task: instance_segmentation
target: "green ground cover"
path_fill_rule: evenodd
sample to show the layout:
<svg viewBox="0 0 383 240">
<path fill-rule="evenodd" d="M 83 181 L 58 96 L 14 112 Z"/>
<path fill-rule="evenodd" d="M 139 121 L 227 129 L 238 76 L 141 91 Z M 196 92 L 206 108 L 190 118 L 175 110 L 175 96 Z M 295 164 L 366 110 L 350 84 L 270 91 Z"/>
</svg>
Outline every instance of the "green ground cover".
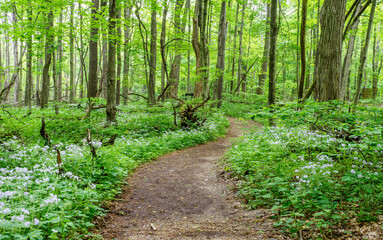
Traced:
<svg viewBox="0 0 383 240">
<path fill-rule="evenodd" d="M 265 108 L 252 116 L 254 120 L 261 122 L 266 126 L 245 136 L 233 146 L 227 155 L 228 167 L 235 175 L 241 179 L 240 193 L 247 201 L 251 208 L 257 208 L 262 207 L 271 208 L 277 221 L 276 225 L 298 237 L 300 231 L 310 230 L 311 238 L 324 237 L 334 238 L 347 234 L 347 229 L 362 225 L 367 222 L 378 221 L 383 214 L 383 109 L 369 106 L 358 107 L 354 112 L 348 105 L 337 102 L 332 103 L 308 103 L 301 111 L 297 111 L 298 106 L 294 104 L 288 104 L 270 109 Z M 276 123 L 276 127 L 266 127 L 271 117 Z"/>
<path fill-rule="evenodd" d="M 118 122 L 105 129 L 105 109 L 92 111 L 90 119 L 82 120 L 85 110 L 76 106 L 68 107 L 60 106 L 60 115 L 56 115 L 51 108 L 46 110 L 32 109 L 32 114 L 28 114 L 28 108 L 0 108 L 0 239 L 78 239 L 88 231 L 94 217 L 105 213 L 102 203 L 113 198 L 120 190 L 125 178 L 140 164 L 172 151 L 204 143 L 224 135 L 229 124 L 226 118 L 220 113 L 210 110 L 200 113 L 208 118 L 203 126 L 190 129 L 181 129 L 174 126 L 171 105 L 150 108 L 140 104 L 119 107 Z M 46 119 L 46 130 L 52 142 L 52 147 L 45 146 L 45 142 L 40 135 L 42 117 Z M 96 149 L 97 156 L 93 158 L 86 138 L 87 128 L 91 130 L 92 144 Z M 113 134 L 118 134 L 114 145 L 102 146 L 101 138 L 105 143 Z M 57 163 L 57 153 L 55 149 L 59 149 L 62 163 L 59 167 Z"/>
</svg>

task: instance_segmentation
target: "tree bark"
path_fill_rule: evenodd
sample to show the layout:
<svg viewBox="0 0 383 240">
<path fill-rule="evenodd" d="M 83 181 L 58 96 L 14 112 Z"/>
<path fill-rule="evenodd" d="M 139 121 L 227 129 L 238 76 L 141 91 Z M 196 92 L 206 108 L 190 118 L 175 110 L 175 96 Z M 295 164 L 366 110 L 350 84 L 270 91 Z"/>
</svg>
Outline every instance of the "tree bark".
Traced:
<svg viewBox="0 0 383 240">
<path fill-rule="evenodd" d="M 270 42 L 269 63 L 269 89 L 268 102 L 268 106 L 271 106 L 275 104 L 275 86 L 276 64 L 276 52 L 277 36 L 278 32 L 277 23 L 277 4 L 278 4 L 277 0 L 271 0 L 271 5 L 270 9 L 271 13 L 270 18 Z"/>
<path fill-rule="evenodd" d="M 27 42 L 27 74 L 26 78 L 25 95 L 25 105 L 29 107 L 29 109 L 31 109 L 32 97 L 32 87 L 33 83 L 32 78 L 32 53 L 33 55 L 32 46 L 33 37 L 32 32 L 28 33 Z M 32 27 L 32 9 L 31 5 L 29 5 L 28 10 L 28 21 L 29 27 Z M 0 57 L 1 59 L 1 54 Z"/>
<path fill-rule="evenodd" d="M 236 43 L 238 28 L 238 23 L 239 9 L 240 5 L 238 1 L 237 3 L 236 14 L 235 26 L 234 31 L 234 40 L 232 62 L 232 70 L 231 75 L 232 75 L 230 83 L 230 92 L 232 93 L 234 89 L 234 84 L 235 66 L 236 50 L 237 48 Z"/>
<path fill-rule="evenodd" d="M 264 41 L 263 59 L 262 63 L 261 72 L 258 76 L 258 86 L 256 92 L 256 94 L 261 95 L 263 94 L 263 88 L 267 77 L 268 61 L 269 52 L 270 44 L 270 5 L 268 2 L 267 6 L 266 15 L 266 29 Z"/>
<path fill-rule="evenodd" d="M 163 13 L 162 16 L 162 24 L 161 31 L 160 42 L 161 48 L 165 45 L 166 37 L 166 22 L 168 10 L 168 6 L 167 0 L 165 0 L 164 3 Z M 165 87 L 165 67 L 166 63 L 163 58 L 161 62 L 161 91 L 163 91 Z M 165 51 L 165 49 L 162 50 Z M 164 98 L 161 99 L 164 100 Z"/>
<path fill-rule="evenodd" d="M 19 106 L 19 102 L 20 86 L 20 80 L 19 76 L 16 76 L 15 82 L 14 86 L 15 86 L 14 98 L 14 102 L 16 106 Z M 14 66 L 16 67 L 19 61 L 18 56 L 18 39 L 16 35 L 15 34 L 13 42 L 14 60 Z M 12 21 L 14 26 L 14 32 L 16 32 L 17 19 L 16 12 L 16 6 L 13 5 L 12 17 Z"/>
<path fill-rule="evenodd" d="M 237 80 L 237 89 L 240 83 L 241 84 L 242 73 L 241 69 L 242 71 L 242 54 L 243 50 L 242 49 L 243 35 L 244 21 L 245 11 L 247 3 L 247 1 L 245 1 L 243 2 L 242 13 L 241 22 L 241 26 L 239 34 L 239 48 L 238 63 Z"/>
<path fill-rule="evenodd" d="M 89 42 L 89 66 L 88 83 L 88 87 L 87 91 L 88 95 L 87 94 L 88 98 L 95 98 L 97 93 L 98 88 L 97 90 L 98 81 L 97 77 L 98 69 L 98 37 L 99 39 L 98 32 L 99 30 L 97 16 L 99 8 L 99 0 L 92 0 L 93 6 L 92 5 L 91 16 L 90 41 Z"/>
<path fill-rule="evenodd" d="M 305 47 L 306 42 L 305 38 L 306 34 L 306 29 L 307 9 L 307 0 L 303 0 L 302 3 L 302 19 L 301 26 L 300 39 L 300 43 L 301 51 L 300 49 L 301 65 L 301 72 L 299 85 L 298 94 L 298 101 L 302 100 L 304 87 L 306 68 L 306 45 Z"/>
<path fill-rule="evenodd" d="M 108 33 L 109 37 L 108 42 L 108 60 L 107 83 L 107 91 L 106 120 L 109 122 L 116 122 L 116 103 L 115 99 L 116 97 L 115 93 L 116 91 L 115 87 L 116 81 L 116 41 L 115 37 L 116 31 L 116 20 L 115 20 L 117 16 L 116 11 L 116 0 L 109 0 L 109 28 Z"/>
<path fill-rule="evenodd" d="M 83 63 L 84 56 L 84 52 L 83 35 L 83 16 L 81 12 L 82 6 L 81 7 L 81 2 L 79 2 L 79 7 L 78 5 L 79 10 L 80 22 L 80 33 L 79 31 L 80 37 L 80 83 L 79 90 L 80 90 L 79 94 L 79 98 L 82 99 L 84 96 L 84 71 L 85 71 Z"/>
<path fill-rule="evenodd" d="M 155 93 L 156 71 L 156 53 L 157 47 L 156 49 L 157 43 L 157 25 L 156 14 L 157 16 L 156 7 L 156 3 L 154 0 L 152 3 L 151 24 L 151 34 L 150 53 L 149 70 L 148 93 L 148 104 L 151 105 L 155 105 L 156 103 Z"/>
<path fill-rule="evenodd" d="M 70 24 L 69 37 L 70 57 L 70 86 L 69 101 L 70 103 L 74 103 L 74 98 L 75 92 L 74 94 L 75 89 L 74 84 L 74 4 L 71 5 L 70 16 Z"/>
<path fill-rule="evenodd" d="M 360 93 L 363 75 L 365 63 L 366 61 L 369 44 L 371 35 L 371 31 L 375 12 L 377 0 L 372 0 L 372 2 L 370 14 L 368 27 L 365 40 L 364 45 L 361 50 L 360 59 L 360 63 L 358 72 L 357 87 L 356 92 L 354 96 L 353 104 L 356 106 L 358 104 Z"/>
<path fill-rule="evenodd" d="M 130 41 L 131 35 L 130 30 L 131 32 L 130 26 L 131 22 L 130 22 L 132 7 L 130 1 L 129 1 L 125 3 L 124 17 L 126 22 L 124 33 L 125 42 L 124 43 L 124 63 L 123 74 L 124 78 L 123 83 L 123 91 L 124 105 L 126 105 L 127 104 L 129 88 L 128 85 L 129 85 L 130 55 Z"/>
<path fill-rule="evenodd" d="M 51 63 L 52 55 L 52 50 L 54 38 L 52 30 L 53 26 L 53 12 L 54 11 L 50 10 L 46 18 L 46 33 L 45 52 L 45 61 L 43 69 L 42 83 L 41 96 L 41 107 L 42 109 L 46 107 L 47 107 L 49 98 L 49 87 L 50 83 L 49 74 L 49 68 Z M 51 4 L 51 2 L 47 0 L 47 5 Z"/>
<path fill-rule="evenodd" d="M 121 53 L 121 48 L 122 44 L 121 39 L 121 27 L 120 23 L 118 24 L 117 33 L 117 71 L 116 90 L 116 104 L 117 106 L 120 104 L 121 94 L 121 72 L 122 68 Z M 121 11 L 120 7 L 118 7 L 117 20 L 119 22 L 121 21 Z"/>
<path fill-rule="evenodd" d="M 374 34 L 374 38 L 373 57 L 372 63 L 373 65 L 373 79 L 372 83 L 373 99 L 376 99 L 378 90 L 378 78 L 382 67 L 383 59 L 380 59 L 380 63 L 379 64 L 379 60 L 376 59 L 380 56 L 380 42 L 377 38 L 376 26 L 375 25 Z"/>
<path fill-rule="evenodd" d="M 217 108 L 221 107 L 222 103 L 221 98 L 222 100 L 223 84 L 223 79 L 225 68 L 225 56 L 226 38 L 227 32 L 226 11 L 226 1 L 224 0 L 221 4 L 221 8 L 219 26 L 218 41 L 218 45 L 217 66 L 216 64 L 217 77 L 215 83 L 214 96 L 214 100 L 218 100 L 217 104 Z"/>
<path fill-rule="evenodd" d="M 339 0 L 335 1 L 331 0 L 325 0 L 323 4 L 321 18 L 321 34 L 319 42 L 314 77 L 316 80 L 316 85 L 314 98 L 320 102 L 339 99 L 340 95 L 341 60 L 342 54 L 342 38 L 344 23 L 346 4 L 346 0 Z"/>
<path fill-rule="evenodd" d="M 58 101 L 62 101 L 62 74 L 63 56 L 63 32 L 62 30 L 63 16 L 61 12 L 59 19 L 60 17 L 60 29 L 58 39 L 58 80 L 57 85 L 58 97 Z"/>
</svg>

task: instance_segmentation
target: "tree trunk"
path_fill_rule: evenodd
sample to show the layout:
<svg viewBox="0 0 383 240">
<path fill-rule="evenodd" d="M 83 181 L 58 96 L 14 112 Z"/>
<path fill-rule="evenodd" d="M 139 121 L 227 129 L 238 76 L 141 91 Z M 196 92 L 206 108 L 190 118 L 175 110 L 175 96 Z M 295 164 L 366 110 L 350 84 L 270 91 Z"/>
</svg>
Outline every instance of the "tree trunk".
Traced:
<svg viewBox="0 0 383 240">
<path fill-rule="evenodd" d="M 266 23 L 266 30 L 264 42 L 263 59 L 262 63 L 261 72 L 258 76 L 259 82 L 258 81 L 258 86 L 256 92 L 256 94 L 261 95 L 263 94 L 263 88 L 267 77 L 268 61 L 269 52 L 270 44 L 270 5 L 268 2 L 267 6 Z"/>
<path fill-rule="evenodd" d="M 53 33 L 51 29 L 53 28 L 53 12 L 52 10 L 47 14 L 46 25 L 46 33 L 45 52 L 45 61 L 43 69 L 42 83 L 41 96 L 41 107 L 42 109 L 46 107 L 47 107 L 49 98 L 49 87 L 50 83 L 49 74 L 49 68 L 51 63 L 52 55 L 53 44 L 54 38 Z M 51 2 L 47 0 L 47 5 L 51 4 Z"/>
<path fill-rule="evenodd" d="M 108 69 L 108 58 L 107 54 L 108 50 L 108 37 L 106 33 L 108 31 L 105 29 L 101 29 L 103 30 L 102 41 L 102 54 L 101 52 L 102 58 L 102 69 L 100 79 L 99 87 L 102 88 L 102 96 L 106 99 L 107 99 L 107 95 Z M 102 14 L 107 14 L 105 9 L 107 5 L 107 0 L 101 0 L 101 6 Z"/>
<path fill-rule="evenodd" d="M 382 67 L 383 59 L 380 59 L 380 64 L 378 59 L 377 61 L 377 57 L 380 51 L 380 43 L 378 39 L 377 41 L 377 34 L 376 29 L 377 27 L 375 26 L 374 34 L 374 38 L 373 57 L 372 63 L 373 65 L 373 80 L 372 87 L 373 99 L 376 99 L 377 95 L 378 87 L 378 78 Z"/>
<path fill-rule="evenodd" d="M 352 27 L 352 33 L 350 37 L 349 38 L 347 50 L 346 54 L 344 58 L 342 69 L 341 81 L 340 86 L 340 99 L 341 99 L 345 100 L 346 96 L 346 92 L 350 90 L 346 87 L 349 86 L 349 78 L 350 72 L 351 62 L 353 55 L 356 36 L 356 34 L 360 20 L 358 19 Z M 359 3 L 356 7 L 356 12 L 360 11 L 361 6 L 361 2 L 359 2 Z"/>
<path fill-rule="evenodd" d="M 200 77 L 200 73 L 202 65 L 201 60 L 201 48 L 199 40 L 199 22 L 201 18 L 202 5 L 201 0 L 196 0 L 195 3 L 195 10 L 193 20 L 193 28 L 192 41 L 193 49 L 195 53 L 196 57 L 196 72 L 197 78 L 195 82 L 195 88 L 194 97 L 200 97 L 202 93 L 202 80 Z"/>
<path fill-rule="evenodd" d="M 316 83 L 315 95 L 313 96 L 320 102 L 339 99 L 340 95 L 340 84 L 342 48 L 342 39 L 344 23 L 344 19 L 346 6 L 346 0 L 339 0 L 335 1 L 331 0 L 325 0 L 323 4 L 321 18 L 321 34 L 318 46 L 318 50 L 315 69 L 314 80 Z"/>
<path fill-rule="evenodd" d="M 90 41 L 89 42 L 89 65 L 88 84 L 88 88 L 87 90 L 88 94 L 88 98 L 95 98 L 97 94 L 98 88 L 97 90 L 98 81 L 97 77 L 98 67 L 98 37 L 99 39 L 98 33 L 99 29 L 97 20 L 98 18 L 99 0 L 92 0 L 93 6 L 92 5 L 91 16 Z"/>
<path fill-rule="evenodd" d="M 166 24 L 168 9 L 168 5 L 169 7 L 167 0 L 165 0 L 164 5 L 162 19 L 161 35 L 160 40 L 160 44 L 162 48 L 165 44 L 166 38 Z M 161 65 L 161 91 L 163 91 L 165 87 L 165 62 L 162 58 Z M 165 51 L 165 50 L 166 49 L 162 50 Z M 161 99 L 164 100 L 164 98 Z M 166 60 L 166 55 L 165 58 Z"/>
<path fill-rule="evenodd" d="M 79 91 L 80 89 L 79 97 L 81 100 L 84 96 L 84 71 L 85 71 L 83 63 L 84 56 L 83 35 L 83 16 L 81 12 L 82 7 L 81 6 L 81 2 L 79 2 L 79 7 L 78 5 L 79 10 L 80 20 L 80 58 L 80 84 Z"/>
<path fill-rule="evenodd" d="M 33 55 L 32 48 L 33 35 L 30 33 L 27 38 L 27 74 L 26 78 L 25 95 L 25 105 L 29 107 L 29 109 L 31 109 L 32 97 L 32 87 L 33 83 L 32 78 L 32 53 Z M 29 27 L 32 27 L 33 22 L 32 21 L 32 9 L 31 5 L 29 5 L 28 10 L 28 21 Z M 0 57 L 1 59 L 1 55 L 0 53 Z"/>
<path fill-rule="evenodd" d="M 20 86 L 20 78 L 18 75 L 15 80 L 15 85 L 14 83 L 15 88 L 14 97 L 14 102 L 16 106 L 19 106 L 19 102 Z M 13 43 L 14 59 L 14 64 L 15 68 L 17 66 L 19 61 L 18 56 L 18 39 L 16 35 L 14 37 Z M 14 32 L 16 32 L 17 19 L 16 12 L 16 6 L 14 6 L 12 13 L 12 21 L 14 25 Z"/>
<path fill-rule="evenodd" d="M 121 48 L 122 44 L 121 39 L 121 27 L 119 22 L 117 30 L 117 72 L 116 91 L 116 104 L 117 106 L 120 104 L 121 92 L 121 72 L 122 68 L 121 53 Z M 117 21 L 120 22 L 121 20 L 121 9 L 119 6 L 117 16 Z"/>
<path fill-rule="evenodd" d="M 157 25 L 156 14 L 157 16 L 156 7 L 156 1 L 152 2 L 151 25 L 151 35 L 150 52 L 150 56 L 149 69 L 150 67 L 148 86 L 148 101 L 149 105 L 154 105 L 156 104 L 155 91 L 156 71 L 156 53 L 157 47 L 156 49 L 157 37 Z"/>
<path fill-rule="evenodd" d="M 124 47 L 124 64 L 123 73 L 124 77 L 123 84 L 123 89 L 124 105 L 128 104 L 127 103 L 128 98 L 128 93 L 129 89 L 128 88 L 129 82 L 130 52 L 130 40 L 131 36 L 130 31 L 130 22 L 132 6 L 131 6 L 130 2 L 126 2 L 124 14 L 124 17 L 127 24 L 126 24 L 124 32 L 124 40 L 125 38 Z"/>
<path fill-rule="evenodd" d="M 69 37 L 70 57 L 70 88 L 69 101 L 70 103 L 74 103 L 74 98 L 75 92 L 74 94 L 75 89 L 74 84 L 74 4 L 71 5 L 70 16 L 70 24 Z"/>
<path fill-rule="evenodd" d="M 225 68 L 225 56 L 226 38 L 227 32 L 226 11 L 226 1 L 224 0 L 221 4 L 221 8 L 219 26 L 218 41 L 218 45 L 217 66 L 216 64 L 217 77 L 215 83 L 214 100 L 218 100 L 217 104 L 217 108 L 220 108 L 222 103 L 221 98 L 222 100 L 223 83 L 223 79 Z"/>
<path fill-rule="evenodd" d="M 241 69 L 242 65 L 242 49 L 243 35 L 244 21 L 245 11 L 247 3 L 247 1 L 245 1 L 243 2 L 242 13 L 241 22 L 241 26 L 239 34 L 239 50 L 238 63 L 237 80 L 237 88 L 241 83 L 242 73 Z"/>
<path fill-rule="evenodd" d="M 115 20 L 117 16 L 116 11 L 116 0 L 109 0 L 109 28 L 108 35 L 110 36 L 108 40 L 108 56 L 107 91 L 106 120 L 110 122 L 116 122 L 116 103 L 115 99 L 116 97 L 115 93 L 116 91 L 115 87 L 116 81 L 116 41 L 115 37 L 116 31 L 116 22 Z"/>
<path fill-rule="evenodd" d="M 372 0 L 372 2 L 369 20 L 368 28 L 366 33 L 366 37 L 364 45 L 361 50 L 360 59 L 360 63 L 358 72 L 357 87 L 356 92 L 354 96 L 353 104 L 356 106 L 358 104 L 360 93 L 363 75 L 364 68 L 367 56 L 368 49 L 371 35 L 371 31 L 376 7 L 377 0 Z"/>
<path fill-rule="evenodd" d="M 202 69 L 200 70 L 202 82 L 202 91 L 201 95 L 202 99 L 206 99 L 208 97 L 209 93 L 209 88 L 208 84 L 209 78 L 209 64 L 208 66 L 209 60 L 209 50 L 207 44 L 208 39 L 207 36 L 207 16 L 208 0 L 203 0 L 203 4 L 202 11 L 201 21 L 199 21 L 200 27 L 199 25 L 200 35 L 201 57 L 201 67 Z"/>
<path fill-rule="evenodd" d="M 238 0 L 237 4 L 236 13 L 235 27 L 234 32 L 234 41 L 232 61 L 232 69 L 230 85 L 230 92 L 232 93 L 234 90 L 234 82 L 235 66 L 236 50 L 237 46 L 236 45 L 236 41 L 238 29 L 238 23 L 239 9 L 240 5 Z"/>
<path fill-rule="evenodd" d="M 306 68 L 306 45 L 305 47 L 306 42 L 305 38 L 306 34 L 306 29 L 307 9 L 307 0 L 303 0 L 302 3 L 302 19 L 301 26 L 300 39 L 300 43 L 301 51 L 300 49 L 301 63 L 301 72 L 299 85 L 298 94 L 298 101 L 302 100 L 304 87 Z"/>
<path fill-rule="evenodd" d="M 60 17 L 60 29 L 58 39 L 58 78 L 57 87 L 58 93 L 57 98 L 58 96 L 58 101 L 62 101 L 62 74 L 63 56 L 63 40 L 62 42 L 63 36 L 62 26 L 63 20 L 63 16 L 61 12 Z"/>
<path fill-rule="evenodd" d="M 269 91 L 268 102 L 268 106 L 271 106 L 275 104 L 275 86 L 276 64 L 276 52 L 277 36 L 278 32 L 277 23 L 277 0 L 271 0 L 270 15 L 270 42 L 269 63 Z"/>
</svg>

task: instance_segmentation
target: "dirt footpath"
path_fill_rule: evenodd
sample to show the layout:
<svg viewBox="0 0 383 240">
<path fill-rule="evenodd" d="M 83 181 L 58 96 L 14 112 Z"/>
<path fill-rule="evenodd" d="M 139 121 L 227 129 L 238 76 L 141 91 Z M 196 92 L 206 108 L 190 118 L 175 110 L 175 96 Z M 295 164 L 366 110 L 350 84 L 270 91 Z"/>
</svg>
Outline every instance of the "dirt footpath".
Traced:
<svg viewBox="0 0 383 240">
<path fill-rule="evenodd" d="M 152 239 L 268 239 L 285 239 L 272 226 L 272 222 L 267 219 L 268 211 L 258 210 L 245 210 L 243 204 L 236 198 L 233 190 L 234 184 L 231 180 L 224 179 L 221 174 L 224 168 L 218 164 L 225 152 L 231 144 L 231 138 L 238 137 L 248 126 L 246 122 L 233 119 L 229 119 L 231 124 L 227 137 L 202 145 L 175 152 L 161 157 L 157 160 L 139 167 L 129 180 L 129 185 L 111 205 L 109 213 L 101 222 L 98 227 L 98 232 L 106 239 L 129 239 L 133 240 Z"/>
</svg>

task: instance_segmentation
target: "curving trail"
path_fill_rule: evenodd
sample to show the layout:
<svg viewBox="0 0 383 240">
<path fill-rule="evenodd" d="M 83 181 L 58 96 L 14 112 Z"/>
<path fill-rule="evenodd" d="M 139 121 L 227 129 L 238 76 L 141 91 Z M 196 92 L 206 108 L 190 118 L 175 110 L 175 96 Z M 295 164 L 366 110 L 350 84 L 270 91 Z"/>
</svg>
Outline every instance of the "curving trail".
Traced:
<svg viewBox="0 0 383 240">
<path fill-rule="evenodd" d="M 245 210 L 241 202 L 235 198 L 234 187 L 234 182 L 222 176 L 223 167 L 218 163 L 231 143 L 230 139 L 241 135 L 245 128 L 252 127 L 256 124 L 237 120 L 229 117 L 231 124 L 227 137 L 202 145 L 175 152 L 161 157 L 155 161 L 142 165 L 128 180 L 130 186 L 126 188 L 116 201 L 111 203 L 108 215 L 99 222 L 97 233 L 101 234 L 105 239 L 127 239 L 131 240 L 154 239 L 218 239 L 222 240 L 231 239 L 286 239 L 272 227 L 272 222 L 266 218 L 269 213 L 264 210 Z"/>
</svg>

